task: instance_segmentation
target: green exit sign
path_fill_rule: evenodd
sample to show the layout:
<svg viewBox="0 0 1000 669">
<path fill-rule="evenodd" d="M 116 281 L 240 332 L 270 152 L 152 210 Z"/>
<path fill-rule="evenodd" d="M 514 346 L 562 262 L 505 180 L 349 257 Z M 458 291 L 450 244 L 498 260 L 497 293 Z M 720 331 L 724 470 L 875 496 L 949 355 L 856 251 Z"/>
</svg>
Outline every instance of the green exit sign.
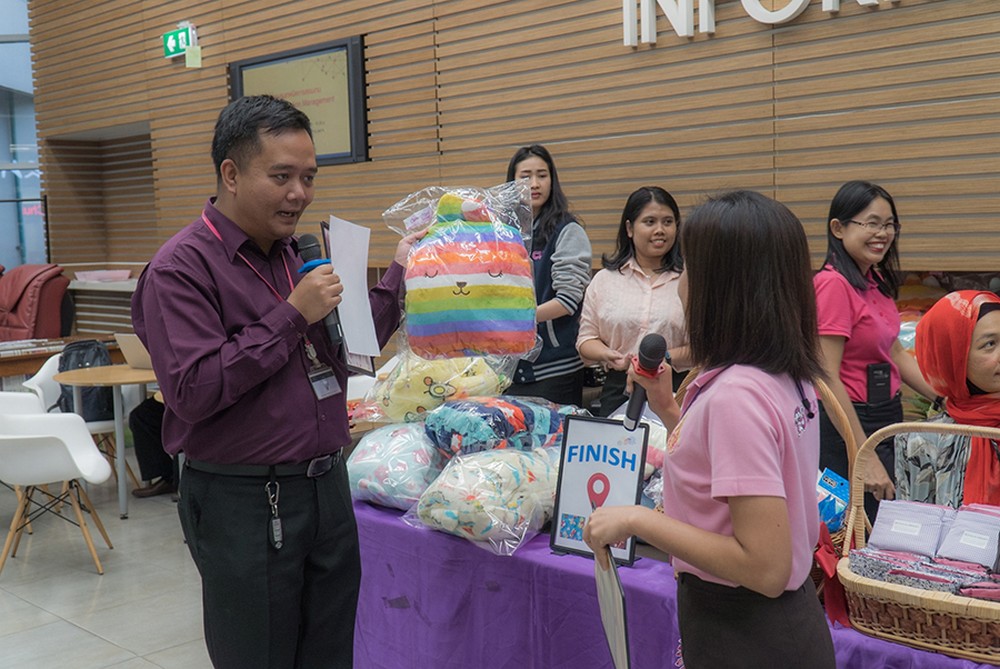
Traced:
<svg viewBox="0 0 1000 669">
<path fill-rule="evenodd" d="M 196 45 L 196 35 L 193 26 L 188 25 L 180 27 L 176 30 L 163 34 L 164 57 L 169 59 L 184 54 L 188 47 Z"/>
</svg>

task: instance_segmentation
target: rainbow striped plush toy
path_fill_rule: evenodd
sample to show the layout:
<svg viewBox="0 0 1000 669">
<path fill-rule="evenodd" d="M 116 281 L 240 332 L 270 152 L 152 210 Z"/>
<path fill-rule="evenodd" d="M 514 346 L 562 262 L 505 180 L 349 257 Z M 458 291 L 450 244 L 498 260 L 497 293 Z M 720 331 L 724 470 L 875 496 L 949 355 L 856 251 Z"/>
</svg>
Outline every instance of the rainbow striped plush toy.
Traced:
<svg viewBox="0 0 1000 669">
<path fill-rule="evenodd" d="M 531 263 L 519 230 L 494 219 L 484 203 L 447 193 L 439 199 L 435 222 L 429 227 L 427 235 L 414 246 L 408 258 L 406 277 L 406 333 L 411 350 L 424 359 L 490 355 L 522 355 L 532 349 L 536 337 L 534 289 Z"/>
</svg>

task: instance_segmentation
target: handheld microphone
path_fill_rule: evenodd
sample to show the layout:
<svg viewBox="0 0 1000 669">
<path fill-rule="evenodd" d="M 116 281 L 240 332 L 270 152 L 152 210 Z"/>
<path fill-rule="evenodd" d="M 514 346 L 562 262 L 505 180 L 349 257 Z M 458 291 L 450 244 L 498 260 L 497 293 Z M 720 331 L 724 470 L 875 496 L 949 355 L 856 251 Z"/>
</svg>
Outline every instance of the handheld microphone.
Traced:
<svg viewBox="0 0 1000 669">
<path fill-rule="evenodd" d="M 321 262 L 315 262 L 322 260 L 322 254 L 318 239 L 313 234 L 304 234 L 299 237 L 298 246 L 300 255 L 307 264 L 302 269 L 310 271 Z M 323 320 L 331 343 L 334 347 L 341 345 L 343 338 L 338 311 L 335 307 Z"/>
<path fill-rule="evenodd" d="M 649 333 L 642 339 L 639 346 L 637 363 L 638 367 L 637 371 L 651 377 L 655 376 L 660 366 L 664 360 L 667 349 L 666 341 L 659 333 Z M 641 417 L 646 400 L 646 390 L 640 385 L 634 382 L 632 393 L 627 406 L 626 413 L 623 423 L 627 430 L 635 430 Z"/>
</svg>

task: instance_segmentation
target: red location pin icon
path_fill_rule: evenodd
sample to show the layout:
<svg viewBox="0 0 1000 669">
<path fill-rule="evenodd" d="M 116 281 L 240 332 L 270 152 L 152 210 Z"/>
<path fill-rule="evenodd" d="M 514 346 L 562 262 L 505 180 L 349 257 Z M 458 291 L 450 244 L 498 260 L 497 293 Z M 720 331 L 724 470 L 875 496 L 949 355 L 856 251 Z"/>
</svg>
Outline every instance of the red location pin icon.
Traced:
<svg viewBox="0 0 1000 669">
<path fill-rule="evenodd" d="M 593 510 L 603 505 L 610 491 L 610 482 L 608 478 L 605 474 L 599 472 L 592 475 L 588 481 L 587 488 L 590 501 Z"/>
</svg>

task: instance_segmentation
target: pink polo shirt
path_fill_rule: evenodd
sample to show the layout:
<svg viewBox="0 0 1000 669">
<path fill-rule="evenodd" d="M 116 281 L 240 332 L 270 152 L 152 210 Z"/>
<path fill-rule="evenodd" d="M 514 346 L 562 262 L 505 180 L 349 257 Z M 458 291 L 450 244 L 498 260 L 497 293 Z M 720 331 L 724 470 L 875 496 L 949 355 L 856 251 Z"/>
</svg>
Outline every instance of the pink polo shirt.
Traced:
<svg viewBox="0 0 1000 669">
<path fill-rule="evenodd" d="M 890 394 L 894 396 L 900 386 L 899 370 L 891 358 L 891 349 L 899 334 L 901 321 L 898 310 L 892 298 L 881 293 L 869 274 L 867 290 L 858 292 L 841 273 L 828 266 L 815 275 L 813 280 L 817 302 L 818 329 L 820 334 L 846 337 L 840 369 L 840 377 L 852 402 L 867 402 L 867 366 L 871 363 L 889 362 L 891 370 Z"/>
<path fill-rule="evenodd" d="M 758 496 L 781 497 L 787 505 L 792 544 L 792 568 L 786 590 L 798 589 L 808 577 L 819 532 L 816 485 L 819 457 L 819 422 L 816 395 L 811 384 L 802 384 L 804 394 L 816 416 L 809 420 L 793 380 L 786 375 L 775 376 L 751 366 L 737 365 L 703 371 L 688 388 L 680 421 L 668 439 L 664 478 L 664 514 L 697 527 L 726 536 L 734 535 L 727 498 L 735 496 Z M 691 573 L 706 581 L 737 586 L 674 557 L 674 570 Z"/>
</svg>

